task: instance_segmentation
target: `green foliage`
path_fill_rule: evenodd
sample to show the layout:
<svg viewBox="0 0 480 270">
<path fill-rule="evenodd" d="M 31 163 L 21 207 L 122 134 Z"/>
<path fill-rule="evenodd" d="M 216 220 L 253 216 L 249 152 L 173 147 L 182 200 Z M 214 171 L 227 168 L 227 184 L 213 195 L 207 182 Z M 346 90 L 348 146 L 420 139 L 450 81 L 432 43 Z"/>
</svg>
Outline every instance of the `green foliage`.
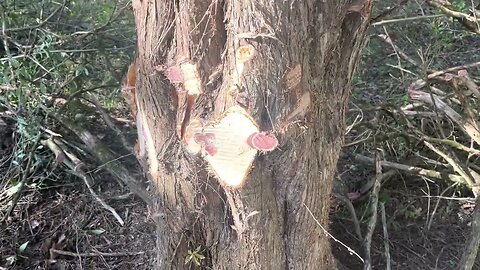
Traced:
<svg viewBox="0 0 480 270">
<path fill-rule="evenodd" d="M 94 229 L 89 231 L 94 235 L 98 235 L 97 236 L 101 235 L 107 231 L 105 229 L 101 229 L 102 228 L 98 229 Z"/>
<path fill-rule="evenodd" d="M 103 103 L 109 105 L 107 109 L 117 109 L 123 106 L 118 90 L 119 81 L 128 66 L 130 59 L 134 54 L 135 42 L 135 32 L 129 0 L 61 1 L 2 0 L 0 4 L 0 19 L 3 23 L 0 38 L 0 113 L 8 112 L 8 126 L 13 128 L 12 142 L 8 151 L 0 166 L 0 184 L 4 191 L 1 204 L 12 204 L 15 197 L 22 196 L 22 185 L 37 191 L 63 175 L 56 170 L 58 163 L 49 150 L 39 142 L 47 137 L 50 130 L 60 132 L 55 115 L 60 107 L 65 107 L 61 112 L 62 117 L 73 117 L 80 112 L 85 114 L 93 110 L 86 97 L 95 97 Z M 17 250 L 12 249 L 11 254 L 16 253 L 6 258 L 8 265 L 14 265 L 28 251 L 29 235 L 17 235 L 20 242 Z M 89 231 L 94 235 L 101 235 L 106 231 L 101 228 Z M 81 95 L 69 100 L 72 94 L 79 92 L 89 93 L 89 96 Z M 26 170 L 28 158 L 33 150 L 30 170 Z M 23 176 L 27 176 L 27 182 L 21 183 Z"/>
<path fill-rule="evenodd" d="M 454 40 L 455 36 L 453 31 L 450 30 L 452 26 L 451 25 L 453 20 L 449 18 L 444 18 L 443 17 L 432 20 L 431 26 L 431 30 L 432 36 L 431 35 L 432 52 L 435 54 L 443 51 L 452 49 L 455 43 Z"/>
<path fill-rule="evenodd" d="M 188 250 L 188 253 L 185 259 L 185 264 L 189 264 L 192 263 L 197 266 L 200 266 L 202 262 L 205 258 L 205 256 L 201 254 L 201 248 L 200 246 L 193 250 Z"/>
<path fill-rule="evenodd" d="M 15 149 L 13 164 L 21 165 L 25 154 L 39 135 L 43 133 L 46 127 L 52 120 L 47 112 L 54 113 L 72 93 L 96 87 L 99 94 L 97 98 L 107 105 L 108 109 L 118 108 L 121 104 L 117 89 L 118 81 L 124 72 L 135 45 L 133 21 L 129 12 L 129 1 L 68 1 L 64 2 L 50 1 L 8 0 L 1 2 L 6 34 L 0 47 L 0 84 L 5 87 L 0 92 L 0 104 L 7 105 L 15 111 L 16 129 L 19 147 Z M 64 111 L 73 115 L 78 112 L 86 112 L 77 100 L 70 102 L 72 110 Z M 106 94 L 101 92 L 107 90 Z"/>
<path fill-rule="evenodd" d="M 456 10 L 461 12 L 468 13 L 468 10 L 470 6 L 471 5 L 467 4 L 467 1 L 463 0 L 452 0 L 454 1 L 450 1 L 450 2 L 455 9 Z"/>
<path fill-rule="evenodd" d="M 421 208 L 407 207 L 403 207 L 399 210 L 399 214 L 404 218 L 408 220 L 414 220 L 418 218 L 421 214 L 422 210 Z"/>
<path fill-rule="evenodd" d="M 135 42 L 132 21 L 128 8 L 127 2 L 103 1 L 77 1 L 66 2 L 64 6 L 60 3 L 55 1 L 17 1 L 9 0 L 2 3 L 7 11 L 5 15 L 8 36 L 4 50 L 5 54 L 0 59 L 1 84 L 11 86 L 12 90 L 6 93 L 7 101 L 15 105 L 35 108 L 39 105 L 56 105 L 55 98 L 62 98 L 78 91 L 101 85 L 113 85 L 117 84 L 127 65 L 128 59 L 133 53 Z M 119 97 L 109 95 L 110 100 Z M 28 29 L 23 31 L 14 31 L 21 28 Z"/>
<path fill-rule="evenodd" d="M 20 245 L 15 255 L 9 256 L 4 260 L 6 260 L 8 265 L 14 265 L 15 263 L 25 252 L 29 243 L 29 241 L 27 241 Z"/>
<path fill-rule="evenodd" d="M 385 192 L 379 192 L 379 202 L 384 202 L 382 203 L 388 204 L 392 199 L 389 193 Z"/>
</svg>

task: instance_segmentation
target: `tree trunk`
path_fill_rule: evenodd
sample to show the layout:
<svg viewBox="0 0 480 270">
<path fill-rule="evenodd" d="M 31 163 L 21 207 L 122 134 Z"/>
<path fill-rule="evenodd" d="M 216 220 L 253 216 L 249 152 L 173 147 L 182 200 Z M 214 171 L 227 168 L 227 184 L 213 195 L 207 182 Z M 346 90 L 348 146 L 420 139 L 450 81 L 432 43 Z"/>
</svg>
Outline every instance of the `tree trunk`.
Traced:
<svg viewBox="0 0 480 270">
<path fill-rule="evenodd" d="M 187 269 L 199 263 L 201 268 L 225 269 L 335 269 L 327 237 L 308 211 L 307 206 L 324 228 L 328 228 L 329 197 L 339 152 L 343 141 L 344 117 L 353 73 L 365 36 L 371 10 L 371 0 L 287 1 L 247 0 L 179 0 L 175 1 L 135 0 L 133 4 L 138 37 L 137 59 L 131 70 L 136 76 L 128 76 L 135 86 L 130 102 L 136 115 L 138 132 L 137 155 L 158 194 L 152 213 L 158 226 L 158 269 Z"/>
</svg>

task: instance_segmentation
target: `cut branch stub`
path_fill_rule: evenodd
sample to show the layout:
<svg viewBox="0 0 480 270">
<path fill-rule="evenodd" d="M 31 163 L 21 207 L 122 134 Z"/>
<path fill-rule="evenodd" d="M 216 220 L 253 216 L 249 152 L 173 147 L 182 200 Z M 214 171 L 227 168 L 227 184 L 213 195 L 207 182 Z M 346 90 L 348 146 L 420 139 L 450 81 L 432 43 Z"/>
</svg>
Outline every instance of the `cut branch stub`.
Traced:
<svg viewBox="0 0 480 270">
<path fill-rule="evenodd" d="M 169 81 L 173 84 L 178 84 L 183 82 L 183 77 L 182 70 L 176 66 L 171 66 L 164 71 L 165 75 Z"/>
<path fill-rule="evenodd" d="M 274 134 L 266 132 L 255 132 L 249 136 L 247 140 L 247 144 L 252 148 L 265 152 L 274 150 L 278 145 L 278 141 Z"/>
<path fill-rule="evenodd" d="M 194 141 L 198 144 L 202 145 L 202 147 L 210 156 L 214 156 L 217 152 L 217 149 L 215 145 L 215 134 L 213 133 L 196 133 L 194 136 Z"/>
</svg>

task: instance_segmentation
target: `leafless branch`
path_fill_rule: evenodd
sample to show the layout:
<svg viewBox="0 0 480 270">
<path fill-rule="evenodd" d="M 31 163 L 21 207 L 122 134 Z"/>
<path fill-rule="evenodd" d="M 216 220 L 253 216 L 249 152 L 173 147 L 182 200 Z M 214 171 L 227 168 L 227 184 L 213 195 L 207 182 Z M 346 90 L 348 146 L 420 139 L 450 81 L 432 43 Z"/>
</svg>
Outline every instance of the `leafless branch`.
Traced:
<svg viewBox="0 0 480 270">
<path fill-rule="evenodd" d="M 384 243 L 385 254 L 386 262 L 386 270 L 390 270 L 391 268 L 391 260 L 389 243 L 389 239 L 388 235 L 386 218 L 385 209 L 385 204 L 382 202 L 380 202 L 380 207 L 382 223 L 383 227 Z"/>
<path fill-rule="evenodd" d="M 0 222 L 1 223 L 5 222 L 5 221 L 12 212 L 21 196 L 21 195 L 26 184 L 29 179 L 29 177 L 31 169 L 33 157 L 38 145 L 39 145 L 40 139 L 40 135 L 38 135 L 32 147 L 29 152 L 28 158 L 27 159 L 27 163 L 24 170 L 23 169 L 22 177 L 19 183 L 19 187 L 17 192 L 15 194 L 11 204 L 7 211 Z"/>
<path fill-rule="evenodd" d="M 95 199 L 98 202 L 107 210 L 112 213 L 112 214 L 123 227 L 124 221 L 114 209 L 110 206 L 101 198 L 96 194 L 92 187 L 92 181 L 89 176 L 85 173 L 83 168 L 85 167 L 84 163 L 68 150 L 65 145 L 60 142 L 56 142 L 51 138 L 42 142 L 45 145 L 56 155 L 57 159 L 66 165 L 71 171 L 71 173 L 83 180 L 88 189 L 90 193 Z M 61 156 L 61 158 L 57 157 Z"/>
<path fill-rule="evenodd" d="M 375 181 L 371 195 L 371 216 L 367 225 L 367 232 L 363 243 L 365 254 L 364 270 L 372 270 L 371 254 L 370 254 L 372 238 L 376 225 L 377 221 L 378 201 L 378 196 L 381 186 L 380 179 L 382 175 L 382 162 L 381 164 L 382 156 L 382 152 L 379 150 L 376 151 L 375 160 L 376 172 Z"/>
<path fill-rule="evenodd" d="M 3 34 L 9 33 L 12 32 L 26 31 L 42 27 L 43 26 L 60 11 L 65 7 L 66 1 L 67 0 L 64 0 L 62 4 L 56 9 L 46 18 L 41 22 L 35 25 L 29 26 L 20 27 L 14 28 L 5 29 L 3 30 Z"/>
<path fill-rule="evenodd" d="M 370 22 L 373 23 L 378 22 L 393 13 L 400 8 L 405 5 L 408 1 L 409 0 L 399 0 L 401 1 L 397 1 L 397 2 L 394 6 L 390 7 L 389 7 L 380 14 L 373 18 L 372 18 Z"/>
<path fill-rule="evenodd" d="M 98 252 L 92 253 L 78 253 L 61 250 L 51 248 L 50 251 L 57 254 L 66 256 L 77 257 L 101 257 L 99 256 L 108 257 L 115 257 L 134 256 L 141 255 L 145 253 L 146 252 L 133 252 L 113 253 Z"/>
<path fill-rule="evenodd" d="M 316 223 L 323 231 L 327 236 L 331 238 L 336 242 L 340 244 L 348 250 L 350 254 L 353 254 L 363 262 L 361 263 L 364 263 L 364 259 L 356 252 L 353 249 L 346 245 L 342 242 L 329 233 L 321 224 L 318 220 L 313 214 L 307 205 L 304 202 L 304 205 L 307 211 L 312 217 Z"/>
<path fill-rule="evenodd" d="M 401 164 L 387 161 L 381 161 L 382 166 L 396 169 L 407 172 L 413 174 L 439 179 L 449 180 L 457 183 L 466 184 L 466 182 L 464 178 L 460 176 L 455 174 L 443 173 L 418 167 Z M 354 158 L 359 161 L 364 162 L 371 164 L 374 163 L 374 159 L 369 157 L 357 154 Z"/>
</svg>

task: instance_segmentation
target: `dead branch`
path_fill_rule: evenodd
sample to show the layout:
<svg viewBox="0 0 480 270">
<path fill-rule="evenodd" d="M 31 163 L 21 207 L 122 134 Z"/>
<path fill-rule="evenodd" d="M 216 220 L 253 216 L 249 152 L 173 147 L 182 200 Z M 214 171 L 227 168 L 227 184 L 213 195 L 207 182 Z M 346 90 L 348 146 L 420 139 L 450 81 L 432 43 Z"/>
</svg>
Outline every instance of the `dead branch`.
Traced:
<svg viewBox="0 0 480 270">
<path fill-rule="evenodd" d="M 448 2 L 436 0 L 426 0 L 426 3 L 432 6 L 437 8 L 446 15 L 456 19 L 466 28 L 471 31 L 477 34 L 480 34 L 480 27 L 479 23 L 480 21 L 475 15 L 475 13 L 470 14 L 466 14 L 462 12 L 456 11 L 454 7 L 449 4 Z"/>
<path fill-rule="evenodd" d="M 480 61 L 478 62 L 474 62 L 469 64 L 461 65 L 453 67 L 438 71 L 433 72 L 428 75 L 427 74 L 427 79 L 430 80 L 435 78 L 446 74 L 451 72 L 458 71 L 464 69 L 472 68 L 480 66 Z M 416 89 L 420 89 L 426 86 L 426 81 L 422 79 L 419 79 L 412 84 Z"/>
<path fill-rule="evenodd" d="M 325 234 L 333 240 L 341 245 L 349 251 L 350 255 L 354 255 L 358 258 L 359 258 L 362 263 L 364 263 L 365 262 L 363 258 L 356 252 L 353 249 L 346 245 L 342 242 L 329 233 L 321 224 L 318 220 L 313 214 L 309 208 L 304 202 L 303 204 L 309 214 L 314 220 L 316 223 L 322 230 Z"/>
<path fill-rule="evenodd" d="M 437 171 L 425 169 L 418 167 L 411 166 L 392 162 L 386 161 L 381 161 L 382 166 L 396 169 L 407 172 L 413 174 L 439 179 L 448 180 L 452 181 L 457 183 L 466 184 L 466 182 L 464 178 L 460 176 L 455 174 L 443 173 Z M 375 162 L 373 158 L 357 154 L 354 158 L 358 161 L 367 163 L 372 164 Z"/>
<path fill-rule="evenodd" d="M 390 270 L 391 268 L 391 260 L 389 244 L 389 239 L 388 235 L 386 218 L 385 209 L 385 205 L 382 201 L 380 204 L 381 217 L 383 229 L 384 240 L 384 244 L 386 263 L 386 270 Z"/>
<path fill-rule="evenodd" d="M 104 109 L 100 103 L 95 97 L 91 96 L 90 97 L 91 101 L 99 112 L 108 127 L 114 132 L 116 137 L 120 139 L 124 148 L 128 150 L 130 153 L 134 153 L 133 146 L 128 142 L 126 138 L 120 130 L 113 122 L 111 117 L 107 113 Z"/>
<path fill-rule="evenodd" d="M 370 255 L 372 237 L 376 226 L 377 221 L 378 195 L 380 190 L 381 184 L 380 179 L 382 175 L 382 166 L 381 162 L 382 158 L 382 154 L 380 150 L 377 149 L 375 157 L 375 161 L 376 171 L 375 181 L 371 195 L 371 216 L 367 226 L 367 230 L 363 245 L 364 245 L 365 256 L 364 269 L 367 270 L 372 270 L 371 259 L 371 253 Z"/>
<path fill-rule="evenodd" d="M 16 192 L 11 204 L 7 211 L 3 217 L 0 222 L 1 223 L 5 222 L 5 221 L 12 212 L 21 196 L 23 190 L 29 179 L 30 172 L 32 164 L 33 156 L 35 152 L 40 141 L 40 135 L 38 135 L 30 151 L 27 159 L 27 163 L 23 172 L 22 177 L 22 178 L 19 183 L 19 187 L 17 192 Z"/>
<path fill-rule="evenodd" d="M 480 156 L 480 150 L 476 149 L 472 147 L 468 147 L 456 141 L 451 140 L 447 139 L 441 139 L 430 137 L 425 135 L 420 137 L 420 139 L 425 140 L 423 141 L 438 143 L 455 148 L 466 152 L 472 155 Z"/>
<path fill-rule="evenodd" d="M 399 47 L 395 44 L 394 45 L 393 41 L 386 31 L 385 34 L 381 34 L 377 35 L 382 40 L 391 46 L 395 52 L 411 64 L 416 67 L 419 67 L 419 64 L 414 59 L 409 56 Z"/>
<path fill-rule="evenodd" d="M 108 257 L 115 257 L 134 256 L 141 255 L 145 253 L 146 252 L 133 252 L 113 253 L 98 252 L 92 253 L 78 253 L 61 250 L 51 248 L 49 252 L 55 253 L 61 255 L 75 257 L 101 257 L 99 256 Z"/>
<path fill-rule="evenodd" d="M 152 197 L 130 173 L 127 168 L 117 160 L 108 147 L 97 140 L 95 136 L 88 131 L 76 125 L 72 122 L 50 113 L 58 121 L 64 126 L 69 129 L 80 138 L 85 145 L 87 149 L 105 168 L 111 175 L 128 187 L 128 189 L 149 205 L 152 205 Z M 48 114 L 48 108 L 43 108 L 47 112 Z"/>
<path fill-rule="evenodd" d="M 397 23 L 402 22 L 406 22 L 418 20 L 429 19 L 442 17 L 445 15 L 423 15 L 421 16 L 417 16 L 404 18 L 392 19 L 388 20 L 384 20 L 372 23 L 371 26 L 378 26 L 386 24 Z"/>
<path fill-rule="evenodd" d="M 380 21 L 381 20 L 382 20 L 389 15 L 393 13 L 401 7 L 405 5 L 408 1 L 409 0 L 399 0 L 401 1 L 397 1 L 397 2 L 393 7 L 389 7 L 380 14 L 370 20 L 370 23 L 375 23 Z"/>
<path fill-rule="evenodd" d="M 71 171 L 72 174 L 78 177 L 83 180 L 88 189 L 90 193 L 95 199 L 98 202 L 115 217 L 118 222 L 123 226 L 124 222 L 115 209 L 110 206 L 101 198 L 96 194 L 92 187 L 92 181 L 91 177 L 87 176 L 84 170 L 85 164 L 72 153 L 68 151 L 67 147 L 58 141 L 56 143 L 52 137 L 47 140 L 41 142 L 45 145 L 56 155 L 58 161 L 61 155 L 61 162 L 65 164 Z"/>
<path fill-rule="evenodd" d="M 476 142 L 480 145 L 480 131 L 472 122 L 468 121 L 462 117 L 459 113 L 449 106 L 440 98 L 436 94 L 431 94 L 421 91 L 409 89 L 409 95 L 412 100 L 421 101 L 433 106 L 440 111 L 449 117 L 453 121 L 458 124 L 461 129 Z"/>
<path fill-rule="evenodd" d="M 478 191 L 475 184 L 477 182 L 476 180 L 471 178 L 472 172 L 468 172 L 461 166 L 451 157 L 450 157 L 439 149 L 427 142 L 424 142 L 425 145 L 448 162 L 449 165 L 459 174 L 463 177 L 467 184 L 472 190 L 474 193 L 476 198 L 478 195 Z"/>
<path fill-rule="evenodd" d="M 359 240 L 363 239 L 362 233 L 361 232 L 360 223 L 357 216 L 355 209 L 351 201 L 347 196 L 339 194 L 335 192 L 333 192 L 333 195 L 337 198 L 339 199 L 346 205 L 349 212 L 351 216 L 353 224 L 354 224 L 354 229 L 357 236 Z"/>
</svg>

